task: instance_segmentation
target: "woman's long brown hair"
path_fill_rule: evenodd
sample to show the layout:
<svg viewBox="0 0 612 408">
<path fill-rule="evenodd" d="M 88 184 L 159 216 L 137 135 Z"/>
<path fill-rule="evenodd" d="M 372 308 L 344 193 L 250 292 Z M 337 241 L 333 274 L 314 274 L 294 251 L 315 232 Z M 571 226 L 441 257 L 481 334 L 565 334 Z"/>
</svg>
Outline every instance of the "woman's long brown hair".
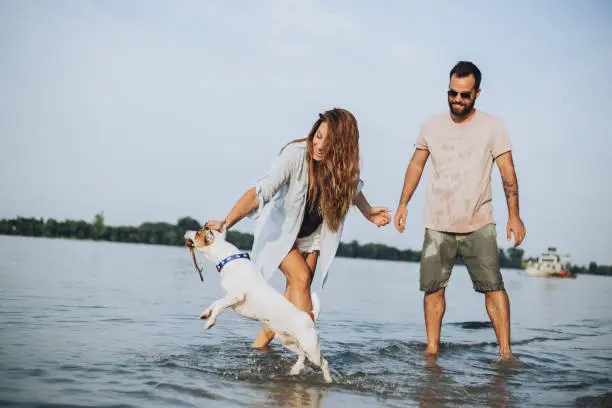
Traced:
<svg viewBox="0 0 612 408">
<path fill-rule="evenodd" d="M 309 184 L 308 195 L 312 203 L 319 197 L 319 211 L 330 230 L 337 231 L 349 210 L 356 193 L 360 175 L 359 154 L 359 133 L 356 119 L 348 110 L 335 108 L 319 114 L 319 118 L 314 124 L 306 139 L 295 140 L 287 144 L 283 148 L 292 143 L 307 141 L 307 155 L 309 175 Z M 322 161 L 318 162 L 313 159 L 313 139 L 319 127 L 323 122 L 327 123 L 328 132 L 324 147 L 324 156 Z"/>
</svg>

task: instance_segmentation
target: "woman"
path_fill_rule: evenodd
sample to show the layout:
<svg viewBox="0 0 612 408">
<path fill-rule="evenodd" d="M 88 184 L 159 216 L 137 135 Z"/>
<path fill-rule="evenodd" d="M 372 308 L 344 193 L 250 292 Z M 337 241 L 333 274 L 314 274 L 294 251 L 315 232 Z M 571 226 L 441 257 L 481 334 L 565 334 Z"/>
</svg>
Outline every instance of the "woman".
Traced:
<svg viewBox="0 0 612 408">
<path fill-rule="evenodd" d="M 257 218 L 251 257 L 253 263 L 266 280 L 279 268 L 286 277 L 285 297 L 299 308 L 313 316 L 310 289 L 316 267 L 321 271 L 321 288 L 325 283 L 328 270 L 338 248 L 345 218 L 351 204 L 355 204 L 366 218 L 379 227 L 390 223 L 389 209 L 382 207 L 371 207 L 361 191 L 363 184 L 359 177 L 359 134 L 356 120 L 350 112 L 342 109 L 332 109 L 319 116 L 306 139 L 295 140 L 284 147 L 266 175 L 241 197 L 223 221 L 208 221 L 209 227 L 220 231 L 223 227 L 230 228 L 246 216 Z M 273 331 L 263 328 L 252 345 L 261 348 L 267 346 L 274 336 Z"/>
</svg>

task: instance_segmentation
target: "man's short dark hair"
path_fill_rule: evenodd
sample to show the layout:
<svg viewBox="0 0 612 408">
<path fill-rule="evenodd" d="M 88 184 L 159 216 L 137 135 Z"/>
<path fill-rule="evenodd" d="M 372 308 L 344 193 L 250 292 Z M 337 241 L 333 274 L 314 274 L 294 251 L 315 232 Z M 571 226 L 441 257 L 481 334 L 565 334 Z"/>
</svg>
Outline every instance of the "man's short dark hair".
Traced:
<svg viewBox="0 0 612 408">
<path fill-rule="evenodd" d="M 481 72 L 476 65 L 469 61 L 459 61 L 452 69 L 450 72 L 449 79 L 454 75 L 460 78 L 466 77 L 470 75 L 473 75 L 475 79 L 475 89 L 479 89 L 481 81 Z"/>
</svg>

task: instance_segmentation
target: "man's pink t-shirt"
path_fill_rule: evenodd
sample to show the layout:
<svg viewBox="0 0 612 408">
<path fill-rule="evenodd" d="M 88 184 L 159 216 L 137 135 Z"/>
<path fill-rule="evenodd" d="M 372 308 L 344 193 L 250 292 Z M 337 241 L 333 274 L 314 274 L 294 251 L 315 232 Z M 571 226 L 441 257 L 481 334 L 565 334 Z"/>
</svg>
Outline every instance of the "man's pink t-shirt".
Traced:
<svg viewBox="0 0 612 408">
<path fill-rule="evenodd" d="M 430 170 L 424 217 L 425 227 L 437 231 L 460 233 L 468 233 L 474 231 L 487 224 L 495 222 L 492 213 L 491 175 L 494 159 L 498 156 L 511 150 L 511 145 L 505 125 L 500 118 L 477 110 L 472 119 L 466 123 L 458 124 L 452 121 L 449 112 L 433 116 L 423 121 L 415 148 L 428 150 L 430 154 Z"/>
</svg>

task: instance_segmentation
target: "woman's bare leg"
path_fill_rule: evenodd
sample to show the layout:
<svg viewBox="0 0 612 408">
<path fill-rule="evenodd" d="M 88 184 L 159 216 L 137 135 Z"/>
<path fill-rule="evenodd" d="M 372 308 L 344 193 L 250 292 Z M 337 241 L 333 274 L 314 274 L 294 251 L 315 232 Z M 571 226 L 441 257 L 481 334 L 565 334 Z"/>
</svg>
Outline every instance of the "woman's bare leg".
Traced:
<svg viewBox="0 0 612 408">
<path fill-rule="evenodd" d="M 294 248 L 287 255 L 281 263 L 279 268 L 286 277 L 286 282 L 285 297 L 300 309 L 305 311 L 312 316 L 312 304 L 310 296 L 310 289 L 318 256 L 318 252 L 301 255 L 298 250 Z M 271 329 L 262 328 L 251 347 L 259 348 L 263 348 L 267 346 L 274 337 L 274 333 Z"/>
<path fill-rule="evenodd" d="M 314 275 L 318 259 L 319 251 L 316 251 L 308 253 L 301 253 L 306 262 L 311 272 L 310 279 L 310 284 L 307 289 L 308 296 L 310 300 L 310 287 L 314 279 Z M 307 311 L 313 320 L 314 322 L 314 315 L 312 309 L 313 309 L 311 301 L 311 308 Z"/>
</svg>

